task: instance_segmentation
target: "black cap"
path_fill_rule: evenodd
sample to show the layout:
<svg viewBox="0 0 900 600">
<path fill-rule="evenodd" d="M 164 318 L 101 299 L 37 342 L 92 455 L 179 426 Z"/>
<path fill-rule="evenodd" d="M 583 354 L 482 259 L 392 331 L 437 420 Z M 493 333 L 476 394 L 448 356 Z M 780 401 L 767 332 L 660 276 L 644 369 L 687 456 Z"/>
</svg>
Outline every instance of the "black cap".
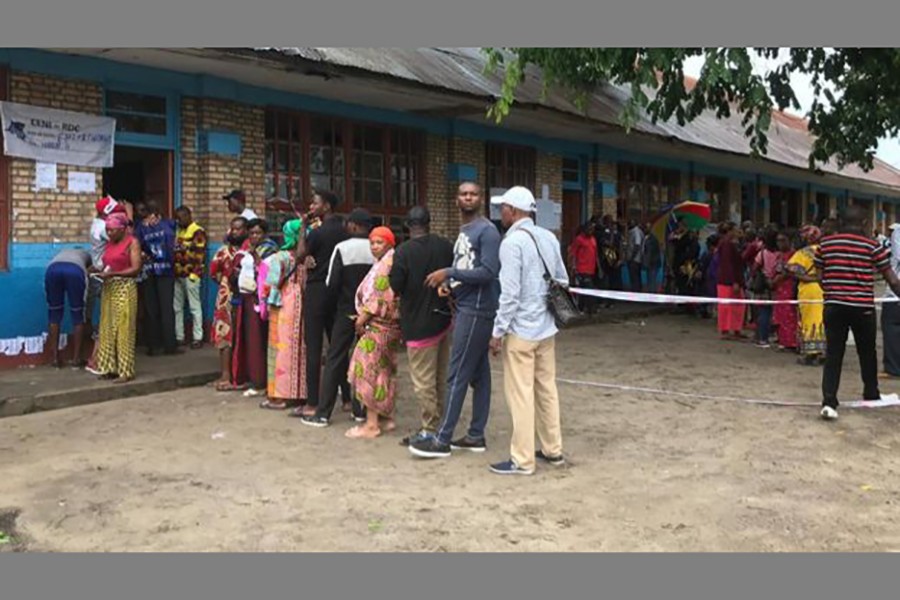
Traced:
<svg viewBox="0 0 900 600">
<path fill-rule="evenodd" d="M 420 206 L 415 206 L 409 210 L 406 220 L 407 227 L 418 226 L 424 227 L 430 225 L 430 212 L 426 207 Z"/>
<path fill-rule="evenodd" d="M 366 209 L 360 208 L 355 208 L 349 215 L 347 221 L 363 225 L 370 227 L 372 223 L 372 218 L 370 213 Z"/>
<path fill-rule="evenodd" d="M 237 189 L 233 189 L 230 193 L 223 196 L 222 199 L 225 200 L 231 200 L 233 199 L 242 202 L 246 202 L 246 196 L 243 190 Z"/>
</svg>

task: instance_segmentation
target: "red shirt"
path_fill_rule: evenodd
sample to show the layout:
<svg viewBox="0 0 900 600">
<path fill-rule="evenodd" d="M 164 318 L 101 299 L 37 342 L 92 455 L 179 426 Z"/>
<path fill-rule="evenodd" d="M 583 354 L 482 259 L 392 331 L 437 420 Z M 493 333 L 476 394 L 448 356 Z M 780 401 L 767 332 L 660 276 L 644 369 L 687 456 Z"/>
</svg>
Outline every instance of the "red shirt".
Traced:
<svg viewBox="0 0 900 600">
<path fill-rule="evenodd" d="M 583 235 L 580 234 L 575 237 L 569 248 L 569 255 L 574 261 L 576 274 L 581 275 L 597 275 L 598 257 L 597 241 L 593 236 Z"/>
<path fill-rule="evenodd" d="M 737 284 L 743 286 L 744 282 L 744 265 L 741 253 L 739 251 L 735 242 L 726 240 L 718 246 L 719 259 L 718 276 L 717 280 L 718 284 L 730 286 Z"/>
</svg>

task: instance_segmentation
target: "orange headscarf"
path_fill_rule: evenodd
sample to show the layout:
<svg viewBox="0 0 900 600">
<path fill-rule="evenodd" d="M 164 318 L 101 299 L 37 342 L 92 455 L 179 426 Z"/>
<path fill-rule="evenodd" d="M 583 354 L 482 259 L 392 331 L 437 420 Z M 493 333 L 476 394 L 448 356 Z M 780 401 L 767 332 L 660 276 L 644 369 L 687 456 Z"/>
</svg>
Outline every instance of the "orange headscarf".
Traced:
<svg viewBox="0 0 900 600">
<path fill-rule="evenodd" d="M 370 232 L 369 239 L 370 240 L 377 238 L 381 239 L 387 243 L 391 248 L 395 247 L 396 241 L 393 232 L 388 227 L 380 226 L 375 228 Z"/>
</svg>

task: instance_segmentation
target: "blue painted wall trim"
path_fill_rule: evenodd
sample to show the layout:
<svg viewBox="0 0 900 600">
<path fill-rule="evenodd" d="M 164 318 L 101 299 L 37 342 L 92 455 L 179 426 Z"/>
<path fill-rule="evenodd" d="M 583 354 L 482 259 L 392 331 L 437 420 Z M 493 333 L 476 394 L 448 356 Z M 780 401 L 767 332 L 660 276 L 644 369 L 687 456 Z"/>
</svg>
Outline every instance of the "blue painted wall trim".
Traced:
<svg viewBox="0 0 900 600">
<path fill-rule="evenodd" d="M 564 181 L 562 184 L 562 189 L 565 190 L 576 191 L 580 191 L 584 188 L 580 182 Z"/>
<path fill-rule="evenodd" d="M 210 130 L 198 132 L 197 146 L 199 154 L 215 154 L 233 157 L 240 157 L 242 149 L 242 139 L 240 134 L 231 131 Z"/>
<path fill-rule="evenodd" d="M 601 198 L 611 198 L 617 196 L 617 187 L 615 183 L 598 180 L 594 182 L 594 193 Z"/>
<path fill-rule="evenodd" d="M 5 291 L 0 296 L 0 314 L 5 315 L 0 321 L 0 339 L 11 338 L 19 336 L 28 337 L 40 335 L 47 330 L 46 298 L 43 285 L 44 272 L 48 263 L 60 250 L 67 248 L 80 248 L 89 249 L 89 243 L 12 243 L 10 249 L 10 262 L 12 269 L 8 272 L 0 272 L 0 287 Z M 203 280 L 202 295 L 204 310 L 204 321 L 211 321 L 218 286 L 206 275 Z M 207 273 L 209 261 L 222 244 L 218 242 L 209 244 L 207 259 Z M 70 331 L 69 318 L 67 314 L 62 326 L 64 331 Z"/>
<path fill-rule="evenodd" d="M 690 193 L 690 197 L 692 201 L 706 203 L 708 200 L 708 193 L 704 190 L 692 190 Z"/>
<path fill-rule="evenodd" d="M 472 181 L 478 181 L 478 171 L 475 166 L 461 163 L 451 163 L 447 165 L 447 180 L 451 182 Z"/>
</svg>

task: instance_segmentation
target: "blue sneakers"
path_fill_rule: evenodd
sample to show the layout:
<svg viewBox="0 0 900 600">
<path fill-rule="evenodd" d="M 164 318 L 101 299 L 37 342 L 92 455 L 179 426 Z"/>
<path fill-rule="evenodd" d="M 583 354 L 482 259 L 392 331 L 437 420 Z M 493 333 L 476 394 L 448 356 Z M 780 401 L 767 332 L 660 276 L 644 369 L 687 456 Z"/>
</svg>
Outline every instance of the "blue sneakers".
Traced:
<svg viewBox="0 0 900 600">
<path fill-rule="evenodd" d="M 520 467 L 511 459 L 506 461 L 490 465 L 490 471 L 496 474 L 505 475 L 532 475 L 535 471 L 532 469 L 524 469 Z"/>
</svg>

